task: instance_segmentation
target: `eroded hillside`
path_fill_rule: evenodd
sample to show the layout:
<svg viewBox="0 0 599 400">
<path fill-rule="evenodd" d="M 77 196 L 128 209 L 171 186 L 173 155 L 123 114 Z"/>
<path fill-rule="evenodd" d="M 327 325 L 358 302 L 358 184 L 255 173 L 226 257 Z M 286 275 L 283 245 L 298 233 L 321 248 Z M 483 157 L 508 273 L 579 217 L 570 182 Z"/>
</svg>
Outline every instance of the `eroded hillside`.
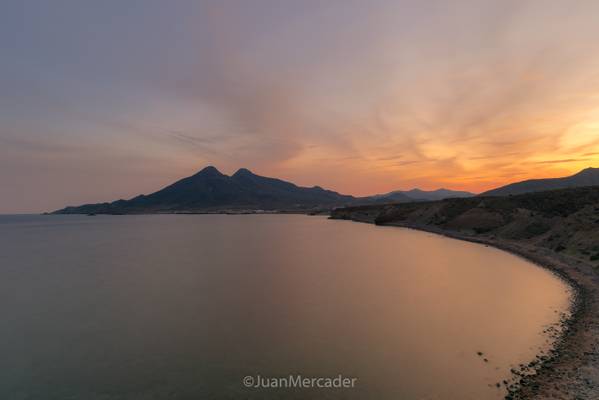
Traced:
<svg viewBox="0 0 599 400">
<path fill-rule="evenodd" d="M 433 202 L 360 206 L 337 209 L 332 212 L 332 218 L 345 219 L 385 224 L 421 227 L 458 232 L 463 234 L 528 243 L 591 262 L 599 267 L 599 187 L 585 187 L 502 197 L 484 197 L 449 199 Z"/>
</svg>

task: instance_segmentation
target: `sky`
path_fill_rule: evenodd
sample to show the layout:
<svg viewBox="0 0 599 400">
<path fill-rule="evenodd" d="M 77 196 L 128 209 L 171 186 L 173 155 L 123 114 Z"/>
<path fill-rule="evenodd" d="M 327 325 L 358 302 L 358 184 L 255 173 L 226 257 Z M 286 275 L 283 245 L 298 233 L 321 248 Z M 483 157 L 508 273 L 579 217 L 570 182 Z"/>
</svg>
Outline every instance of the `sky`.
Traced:
<svg viewBox="0 0 599 400">
<path fill-rule="evenodd" d="M 279 0 L 159 1 L 151 0 L 57 1 L 3 0 L 0 9 L 0 213 L 42 212 L 84 203 L 108 201 L 149 193 L 212 164 L 228 175 L 243 166 L 261 175 L 278 177 L 305 186 L 317 185 L 346 194 L 364 195 L 418 187 L 425 189 L 447 188 L 478 192 L 514 181 L 568 175 L 589 166 L 599 166 L 599 1 L 520 1 Z"/>
</svg>

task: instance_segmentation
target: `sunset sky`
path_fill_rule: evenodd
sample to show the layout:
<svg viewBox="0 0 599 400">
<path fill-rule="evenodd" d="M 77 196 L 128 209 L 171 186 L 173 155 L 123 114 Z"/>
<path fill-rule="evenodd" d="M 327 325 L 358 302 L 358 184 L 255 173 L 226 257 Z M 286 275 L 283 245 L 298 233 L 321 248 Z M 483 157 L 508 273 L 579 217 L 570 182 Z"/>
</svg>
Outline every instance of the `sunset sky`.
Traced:
<svg viewBox="0 0 599 400">
<path fill-rule="evenodd" d="M 209 164 L 228 174 L 243 166 L 261 175 L 278 177 L 305 186 L 318 185 L 347 194 L 363 195 L 417 187 L 428 189 L 443 187 L 477 192 L 510 182 L 536 177 L 565 176 L 589 166 L 599 167 L 599 1 L 362 1 L 259 0 L 219 1 L 52 1 L 4 0 L 0 6 L 0 213 L 49 211 L 68 205 L 128 198 L 156 190 Z"/>
</svg>

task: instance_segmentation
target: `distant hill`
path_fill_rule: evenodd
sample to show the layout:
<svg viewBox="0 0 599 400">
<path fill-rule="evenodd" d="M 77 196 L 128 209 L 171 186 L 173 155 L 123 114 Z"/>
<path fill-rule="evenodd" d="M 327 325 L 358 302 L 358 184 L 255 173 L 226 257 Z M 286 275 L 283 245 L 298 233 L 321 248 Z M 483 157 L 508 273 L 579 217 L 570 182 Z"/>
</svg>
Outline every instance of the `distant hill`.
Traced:
<svg viewBox="0 0 599 400">
<path fill-rule="evenodd" d="M 571 176 L 559 178 L 539 179 L 535 179 L 514 183 L 485 192 L 480 194 L 480 196 L 503 196 L 560 189 L 599 185 L 599 168 L 587 168 Z"/>
<path fill-rule="evenodd" d="M 138 213 L 181 212 L 235 210 L 303 210 L 321 207 L 341 206 L 356 201 L 353 196 L 343 195 L 317 186 L 311 187 L 299 187 L 292 183 L 278 179 L 259 176 L 244 168 L 240 169 L 232 176 L 224 175 L 214 167 L 208 166 L 192 176 L 180 180 L 152 194 L 138 196 L 129 200 L 119 200 L 109 203 L 89 204 L 61 209 L 54 212 L 60 214 L 125 214 Z"/>
<path fill-rule="evenodd" d="M 375 202 L 400 202 L 423 201 L 434 201 L 449 198 L 459 198 L 476 196 L 472 193 L 463 191 L 456 191 L 445 189 L 439 189 L 432 191 L 426 191 L 416 188 L 408 191 L 394 191 L 384 194 L 375 195 L 369 197 Z"/>
<path fill-rule="evenodd" d="M 418 201 L 406 195 L 401 191 L 395 191 L 387 193 L 364 197 L 357 199 L 357 203 L 358 202 L 362 204 L 383 203 L 400 203 Z"/>
<path fill-rule="evenodd" d="M 475 194 L 470 192 L 462 191 L 456 191 L 442 188 L 432 191 L 424 191 L 416 188 L 402 193 L 414 199 L 418 200 L 422 200 L 433 201 L 440 200 L 448 198 L 462 198 L 475 196 Z"/>
</svg>

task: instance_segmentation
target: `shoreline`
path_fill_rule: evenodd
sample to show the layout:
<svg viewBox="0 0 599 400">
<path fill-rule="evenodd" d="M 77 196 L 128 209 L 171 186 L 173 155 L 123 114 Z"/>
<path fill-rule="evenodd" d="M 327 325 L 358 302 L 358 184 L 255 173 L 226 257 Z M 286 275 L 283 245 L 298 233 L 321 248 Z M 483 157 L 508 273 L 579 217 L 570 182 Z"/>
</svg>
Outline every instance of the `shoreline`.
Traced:
<svg viewBox="0 0 599 400">
<path fill-rule="evenodd" d="M 593 266 L 579 260 L 536 246 L 522 244 L 490 237 L 471 235 L 419 224 L 396 222 L 388 222 L 375 225 L 407 228 L 437 234 L 451 238 L 491 246 L 523 258 L 532 263 L 553 273 L 568 284 L 572 291 L 572 297 L 569 309 L 569 317 L 560 319 L 561 330 L 559 335 L 553 338 L 551 349 L 547 354 L 538 354 L 536 358 L 527 365 L 511 371 L 516 384 L 505 384 L 508 393 L 504 399 L 559 399 L 570 400 L 595 399 L 599 398 L 599 290 L 599 276 L 594 270 Z M 368 218 L 330 218 L 335 219 L 349 219 L 355 222 L 376 224 Z"/>
</svg>

